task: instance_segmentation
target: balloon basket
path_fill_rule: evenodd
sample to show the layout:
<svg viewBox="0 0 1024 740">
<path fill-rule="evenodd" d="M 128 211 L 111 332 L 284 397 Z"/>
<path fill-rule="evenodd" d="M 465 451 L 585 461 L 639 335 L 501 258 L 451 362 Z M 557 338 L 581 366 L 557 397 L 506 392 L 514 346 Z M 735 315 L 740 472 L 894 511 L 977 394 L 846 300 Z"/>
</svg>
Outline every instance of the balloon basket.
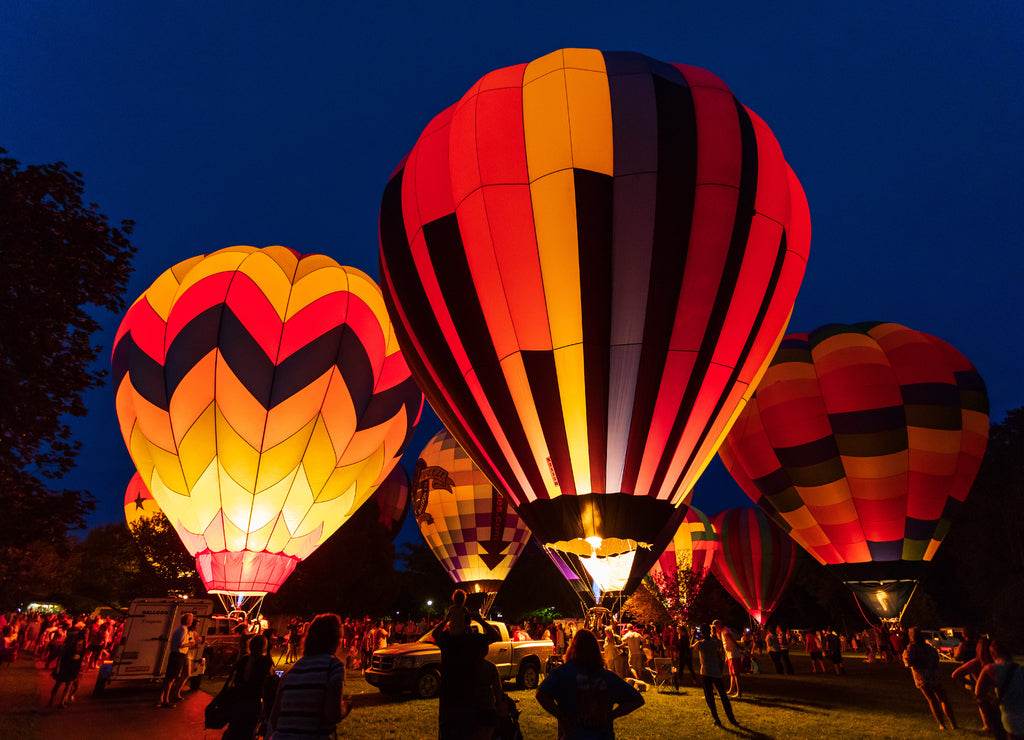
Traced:
<svg viewBox="0 0 1024 740">
<path fill-rule="evenodd" d="M 265 594 L 240 594 L 221 592 L 215 592 L 218 598 L 228 616 L 239 618 L 248 623 L 257 621 L 260 615 L 262 604 Z"/>
</svg>

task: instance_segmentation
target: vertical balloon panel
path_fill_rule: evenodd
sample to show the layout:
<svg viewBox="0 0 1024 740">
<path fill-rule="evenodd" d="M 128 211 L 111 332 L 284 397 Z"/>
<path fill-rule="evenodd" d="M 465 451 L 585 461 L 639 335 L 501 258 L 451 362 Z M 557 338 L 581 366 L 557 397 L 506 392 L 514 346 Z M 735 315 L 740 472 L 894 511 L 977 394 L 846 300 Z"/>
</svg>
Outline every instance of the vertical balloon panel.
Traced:
<svg viewBox="0 0 1024 740">
<path fill-rule="evenodd" d="M 397 346 L 378 286 L 366 275 L 321 255 L 302 256 L 284 247 L 257 248 L 240 246 L 189 259 L 169 269 L 131 306 L 117 333 L 112 358 L 117 410 L 124 440 L 144 482 L 192 555 L 208 591 L 241 594 L 270 593 L 363 503 L 396 464 L 412 435 L 424 401 Z"/>
</svg>

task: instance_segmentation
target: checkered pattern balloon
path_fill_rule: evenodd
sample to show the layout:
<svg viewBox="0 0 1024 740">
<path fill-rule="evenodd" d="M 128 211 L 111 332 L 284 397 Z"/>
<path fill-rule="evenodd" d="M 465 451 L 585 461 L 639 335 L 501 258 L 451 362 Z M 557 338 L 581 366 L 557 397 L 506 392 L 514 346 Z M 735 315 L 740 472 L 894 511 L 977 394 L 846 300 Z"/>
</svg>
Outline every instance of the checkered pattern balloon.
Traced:
<svg viewBox="0 0 1024 740">
<path fill-rule="evenodd" d="M 493 487 L 483 472 L 470 458 L 447 430 L 442 429 L 426 446 L 420 456 L 413 477 L 413 504 L 416 518 L 425 540 L 453 580 L 459 584 L 479 584 L 482 591 L 495 591 L 508 574 L 529 540 L 530 532 L 509 503 L 508 499 Z"/>
</svg>

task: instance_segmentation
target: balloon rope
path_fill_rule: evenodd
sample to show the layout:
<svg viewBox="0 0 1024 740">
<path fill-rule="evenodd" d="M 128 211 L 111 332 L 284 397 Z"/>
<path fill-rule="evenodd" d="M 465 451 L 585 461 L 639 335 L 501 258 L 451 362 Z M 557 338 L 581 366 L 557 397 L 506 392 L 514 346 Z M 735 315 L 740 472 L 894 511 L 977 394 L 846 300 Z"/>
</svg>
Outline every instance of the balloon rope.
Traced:
<svg viewBox="0 0 1024 740">
<path fill-rule="evenodd" d="M 911 600 L 919 584 L 919 580 L 914 582 L 914 587 L 910 595 L 905 602 L 899 616 L 899 622 L 902 622 L 903 615 L 908 607 Z"/>
<path fill-rule="evenodd" d="M 851 595 L 853 595 L 856 602 L 860 611 L 868 626 L 873 626 L 871 621 L 864 612 L 862 607 L 860 598 L 851 589 Z"/>
</svg>

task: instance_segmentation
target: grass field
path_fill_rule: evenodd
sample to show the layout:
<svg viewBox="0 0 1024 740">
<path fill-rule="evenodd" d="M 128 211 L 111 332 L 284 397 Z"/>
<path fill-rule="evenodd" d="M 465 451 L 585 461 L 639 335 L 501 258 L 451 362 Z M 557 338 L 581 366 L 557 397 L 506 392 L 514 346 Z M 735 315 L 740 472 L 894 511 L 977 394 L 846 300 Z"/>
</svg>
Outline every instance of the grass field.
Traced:
<svg viewBox="0 0 1024 740">
<path fill-rule="evenodd" d="M 651 687 L 645 695 L 646 703 L 640 710 L 616 722 L 617 740 L 651 740 L 687 738 L 721 738 L 727 735 L 756 738 L 909 738 L 941 736 L 922 695 L 914 686 L 909 670 L 900 665 L 868 664 L 859 656 L 846 656 L 847 676 L 812 674 L 806 654 L 793 653 L 796 676 L 777 676 L 772 673 L 742 676 L 743 698 L 734 702 L 734 712 L 743 729 L 713 727 L 701 690 L 688 684 L 679 692 Z M 354 710 L 339 727 L 339 738 L 436 739 L 437 701 L 384 696 L 354 673 L 349 679 L 347 690 L 353 697 Z M 556 722 L 537 705 L 532 692 L 509 688 L 509 694 L 520 701 L 522 731 L 526 740 L 556 738 Z M 948 679 L 953 665 L 943 664 L 947 689 L 956 710 L 960 737 L 983 737 L 980 719 L 970 694 Z M 770 662 L 766 658 L 760 663 L 771 672 Z"/>
</svg>

